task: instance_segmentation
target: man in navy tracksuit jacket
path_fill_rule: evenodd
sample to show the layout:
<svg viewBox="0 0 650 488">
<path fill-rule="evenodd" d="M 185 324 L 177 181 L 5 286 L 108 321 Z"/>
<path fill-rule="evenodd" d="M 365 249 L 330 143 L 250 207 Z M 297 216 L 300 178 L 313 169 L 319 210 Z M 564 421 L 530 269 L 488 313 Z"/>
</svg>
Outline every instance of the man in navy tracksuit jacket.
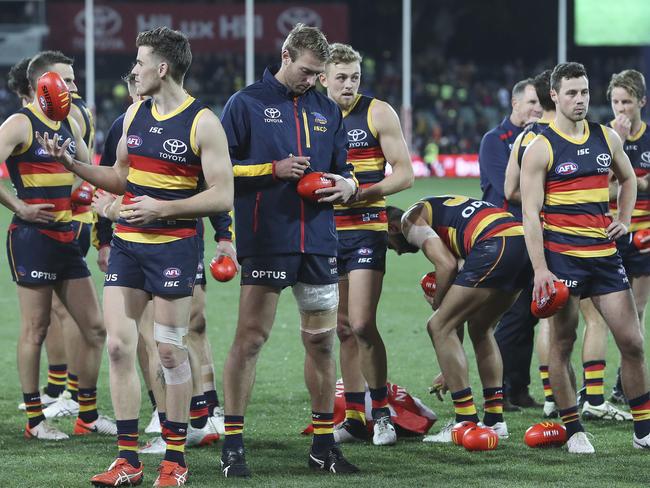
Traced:
<svg viewBox="0 0 650 488">
<path fill-rule="evenodd" d="M 242 272 L 238 327 L 224 370 L 225 422 L 226 435 L 221 458 L 223 474 L 227 477 L 249 477 L 250 472 L 245 461 L 243 439 L 244 414 L 253 385 L 257 357 L 271 330 L 280 293 L 284 287 L 291 286 L 301 315 L 301 333 L 305 351 L 305 380 L 310 393 L 314 434 L 308 461 L 310 468 L 335 473 L 352 473 L 359 470 L 344 458 L 333 437 L 333 414 L 336 376 L 333 349 L 338 301 L 337 240 L 332 203 L 341 203 L 352 199 L 358 187 L 347 159 L 347 139 L 340 110 L 333 101 L 313 89 L 318 74 L 323 71 L 329 52 L 327 41 L 318 29 L 298 24 L 289 34 L 282 48 L 281 68 L 267 68 L 262 79 L 231 96 L 222 115 L 222 123 L 227 136 L 235 180 L 235 222 L 237 253 Z M 322 171 L 335 182 L 334 187 L 321 190 L 321 203 L 306 202 L 297 193 L 296 185 L 301 176 L 311 171 Z"/>
</svg>

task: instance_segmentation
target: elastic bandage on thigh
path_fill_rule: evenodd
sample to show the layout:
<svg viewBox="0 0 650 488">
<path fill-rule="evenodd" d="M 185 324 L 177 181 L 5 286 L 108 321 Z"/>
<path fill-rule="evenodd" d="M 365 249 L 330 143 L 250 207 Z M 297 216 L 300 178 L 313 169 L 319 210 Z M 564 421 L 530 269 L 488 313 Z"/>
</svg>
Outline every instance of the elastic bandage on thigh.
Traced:
<svg viewBox="0 0 650 488">
<path fill-rule="evenodd" d="M 301 311 L 301 331 L 310 334 L 315 335 L 329 332 L 335 329 L 337 324 L 337 307 L 329 310 L 313 311 Z"/>
<path fill-rule="evenodd" d="M 171 344 L 183 350 L 188 350 L 184 340 L 184 339 L 188 332 L 188 327 L 173 327 L 154 322 L 154 330 L 153 332 L 154 340 L 159 343 Z"/>
</svg>

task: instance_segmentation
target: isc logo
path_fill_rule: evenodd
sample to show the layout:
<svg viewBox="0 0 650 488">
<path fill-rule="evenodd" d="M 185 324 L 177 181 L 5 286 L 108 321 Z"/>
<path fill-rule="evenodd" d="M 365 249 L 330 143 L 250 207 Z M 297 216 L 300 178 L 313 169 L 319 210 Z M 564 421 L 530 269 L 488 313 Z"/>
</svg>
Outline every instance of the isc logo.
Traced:
<svg viewBox="0 0 650 488">
<path fill-rule="evenodd" d="M 149 133 L 160 134 L 162 134 L 163 130 L 163 128 L 162 127 L 158 127 L 152 126 L 154 127 L 150 127 Z"/>
<path fill-rule="evenodd" d="M 175 287 L 179 286 L 179 281 L 165 281 L 163 286 L 166 287 Z"/>
<path fill-rule="evenodd" d="M 589 154 L 589 148 L 582 148 L 577 150 L 577 155 L 579 156 Z"/>
</svg>

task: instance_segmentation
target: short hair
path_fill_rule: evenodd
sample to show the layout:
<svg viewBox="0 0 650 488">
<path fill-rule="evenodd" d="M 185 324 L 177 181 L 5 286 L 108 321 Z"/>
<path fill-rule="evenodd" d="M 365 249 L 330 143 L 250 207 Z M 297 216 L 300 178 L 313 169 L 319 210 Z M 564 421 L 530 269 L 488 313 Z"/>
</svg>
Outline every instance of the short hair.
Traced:
<svg viewBox="0 0 650 488">
<path fill-rule="evenodd" d="M 295 61 L 303 51 L 310 51 L 315 57 L 321 61 L 327 61 L 330 54 L 330 47 L 326 38 L 322 31 L 315 27 L 307 26 L 301 23 L 297 23 L 288 35 L 282 46 L 282 51 L 287 50 L 292 61 Z"/>
<path fill-rule="evenodd" d="M 354 49 L 349 45 L 341 43 L 334 43 L 330 45 L 329 57 L 326 64 L 347 64 L 356 62 L 361 63 L 363 58 L 359 52 Z"/>
<path fill-rule="evenodd" d="M 29 63 L 27 70 L 27 77 L 32 88 L 32 89 L 36 91 L 38 78 L 43 74 L 48 71 L 51 66 L 55 64 L 62 64 L 73 65 L 74 60 L 59 51 L 43 51 L 33 57 Z"/>
<path fill-rule="evenodd" d="M 10 90 L 20 97 L 28 98 L 31 95 L 30 90 L 30 84 L 27 75 L 27 69 L 30 62 L 31 58 L 24 58 L 13 66 L 11 68 L 8 74 L 8 86 Z"/>
<path fill-rule="evenodd" d="M 515 83 L 515 84 L 512 89 L 511 97 L 513 98 L 521 96 L 524 92 L 526 87 L 530 85 L 533 85 L 533 80 L 532 78 L 528 78 Z"/>
<path fill-rule="evenodd" d="M 545 111 L 553 111 L 557 108 L 550 95 L 550 81 L 552 70 L 548 69 L 533 77 L 533 82 L 540 104 Z"/>
<path fill-rule="evenodd" d="M 560 88 L 562 79 L 573 79 L 583 77 L 587 77 L 587 73 L 585 67 L 581 63 L 573 62 L 559 63 L 552 71 L 550 79 L 551 88 L 557 92 Z"/>
<path fill-rule="evenodd" d="M 646 85 L 644 75 L 635 69 L 628 69 L 618 73 L 614 73 L 611 78 L 607 91 L 607 99 L 611 101 L 611 93 L 614 88 L 624 88 L 630 95 L 634 96 L 637 100 L 641 100 L 646 95 Z"/>
<path fill-rule="evenodd" d="M 395 250 L 399 253 L 416 253 L 420 250 L 417 246 L 411 245 L 401 231 L 400 232 L 392 236 L 393 244 L 397 246 Z M 387 216 L 389 223 L 395 221 L 401 229 L 401 221 L 405 211 L 395 206 L 386 206 Z"/>
<path fill-rule="evenodd" d="M 152 53 L 162 58 L 168 63 L 170 75 L 176 82 L 181 83 L 192 62 L 192 55 L 189 40 L 182 32 L 170 29 L 169 27 L 164 26 L 153 29 L 140 32 L 136 39 L 136 47 L 146 46 L 152 48 Z"/>
</svg>

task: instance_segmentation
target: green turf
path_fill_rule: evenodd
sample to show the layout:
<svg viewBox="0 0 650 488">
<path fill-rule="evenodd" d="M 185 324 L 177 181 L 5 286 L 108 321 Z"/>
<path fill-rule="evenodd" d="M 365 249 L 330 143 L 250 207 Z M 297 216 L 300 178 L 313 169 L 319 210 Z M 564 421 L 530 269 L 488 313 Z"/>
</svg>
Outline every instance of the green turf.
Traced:
<svg viewBox="0 0 650 488">
<path fill-rule="evenodd" d="M 564 450 L 531 450 L 522 441 L 525 428 L 540 420 L 538 410 L 507 415 L 511 438 L 503 442 L 495 452 L 469 453 L 458 447 L 425 445 L 417 439 L 405 440 L 391 448 L 379 448 L 369 445 L 344 445 L 345 454 L 362 469 L 362 474 L 354 478 L 344 479 L 308 472 L 305 461 L 310 440 L 298 434 L 310 420 L 310 408 L 302 377 L 303 353 L 298 330 L 298 317 L 291 293 L 286 291 L 282 297 L 273 332 L 259 360 L 256 385 L 246 417 L 247 456 L 255 477 L 249 483 L 223 480 L 218 468 L 217 448 L 189 449 L 188 460 L 191 470 L 191 487 L 218 486 L 232 483 L 260 486 L 338 486 L 355 483 L 359 486 L 474 486 L 517 487 L 558 486 L 576 487 L 623 486 L 637 487 L 648 484 L 648 454 L 631 448 L 631 424 L 587 423 L 587 429 L 594 434 L 595 456 L 580 457 L 568 456 Z M 89 486 L 88 479 L 109 465 L 116 453 L 113 439 L 86 437 L 56 444 L 24 440 L 21 433 L 26 417 L 15 408 L 21 398 L 15 363 L 15 347 L 19 323 L 15 289 L 10 277 L 6 257 L 2 252 L 0 299 L 4 325 L 0 330 L 0 368 L 5 371 L 0 396 L 0 450 L 4 464 L 0 469 L 0 487 L 66 487 Z M 441 404 L 426 392 L 438 367 L 425 327 L 430 310 L 420 295 L 419 277 L 431 268 L 422 255 L 396 256 L 390 253 L 379 317 L 380 326 L 388 351 L 390 380 L 404 386 L 436 411 L 441 420 L 433 430 L 452 417 L 453 411 L 449 397 Z M 236 320 L 238 285 L 234 282 L 223 284 L 210 281 L 208 288 L 209 335 L 213 346 L 216 370 L 220 377 L 226 352 L 233 337 Z M 390 199 L 392 204 L 406 206 L 423 196 L 455 193 L 478 197 L 480 193 L 477 180 L 430 180 L 418 180 L 413 189 Z M 111 414 L 105 358 L 101 373 L 99 399 L 101 411 Z M 618 357 L 611 340 L 605 389 L 610 389 Z M 153 482 L 159 458 L 148 456 L 144 459 L 147 486 Z M 536 372 L 537 362 L 533 359 L 532 392 L 538 400 L 542 398 L 541 383 Z M 472 361 L 472 384 L 478 403 L 482 402 L 478 378 Z M 100 287 L 101 280 L 95 264 L 96 254 L 92 249 L 88 260 Z M 57 423 L 66 433 L 72 430 L 72 420 L 62 420 Z M 0 210 L 1 228 L 6 228 L 10 213 Z M 149 420 L 148 400 L 142 411 L 143 424 Z M 42 384 L 45 380 L 45 359 L 42 365 Z M 580 359 L 576 353 L 574 360 L 577 369 Z M 208 244 L 208 253 L 214 249 L 214 244 Z"/>
</svg>

